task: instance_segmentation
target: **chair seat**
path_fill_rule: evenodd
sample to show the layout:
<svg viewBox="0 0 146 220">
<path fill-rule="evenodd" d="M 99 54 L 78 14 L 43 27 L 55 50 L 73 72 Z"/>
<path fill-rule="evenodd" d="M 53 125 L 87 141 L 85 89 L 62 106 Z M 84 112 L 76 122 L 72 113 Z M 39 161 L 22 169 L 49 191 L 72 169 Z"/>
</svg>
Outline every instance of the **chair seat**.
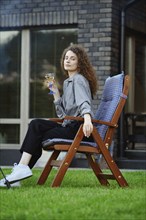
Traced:
<svg viewBox="0 0 146 220">
<path fill-rule="evenodd" d="M 54 138 L 52 139 L 48 139 L 42 142 L 43 147 L 44 151 L 46 148 L 47 150 L 49 146 L 52 146 L 57 144 L 58 145 L 64 144 L 68 145 L 66 144 L 70 144 L 74 141 L 70 139 L 68 139 Z M 84 145 L 93 147 L 97 147 L 97 144 L 94 142 L 81 141 L 80 145 Z"/>
</svg>

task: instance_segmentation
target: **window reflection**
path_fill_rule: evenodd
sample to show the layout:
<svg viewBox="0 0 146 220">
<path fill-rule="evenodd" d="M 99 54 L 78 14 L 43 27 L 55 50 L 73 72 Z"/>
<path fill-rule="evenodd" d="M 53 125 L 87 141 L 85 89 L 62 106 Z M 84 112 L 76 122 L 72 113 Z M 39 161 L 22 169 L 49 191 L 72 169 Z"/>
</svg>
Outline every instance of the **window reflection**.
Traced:
<svg viewBox="0 0 146 220">
<path fill-rule="evenodd" d="M 13 144 L 11 143 L 18 144 L 19 142 L 20 126 L 15 124 L 0 124 L 0 144 L 3 143 L 9 143 Z"/>
<path fill-rule="evenodd" d="M 62 90 L 62 85 L 64 78 L 63 74 L 60 67 L 60 61 L 61 55 L 64 49 L 72 43 L 77 43 L 77 29 L 58 29 L 56 30 L 47 30 L 31 31 L 31 64 L 30 87 L 30 118 L 39 117 L 54 117 L 55 115 L 54 111 L 53 98 L 51 95 L 48 95 L 48 90 L 44 83 L 45 77 L 46 72 L 55 72 L 55 78 L 58 83 L 59 89 Z"/>
<path fill-rule="evenodd" d="M 0 84 L 0 118 L 19 118 L 20 116 L 20 61 L 21 57 L 20 50 L 20 32 L 16 31 L 6 31 L 0 32 Z"/>
</svg>

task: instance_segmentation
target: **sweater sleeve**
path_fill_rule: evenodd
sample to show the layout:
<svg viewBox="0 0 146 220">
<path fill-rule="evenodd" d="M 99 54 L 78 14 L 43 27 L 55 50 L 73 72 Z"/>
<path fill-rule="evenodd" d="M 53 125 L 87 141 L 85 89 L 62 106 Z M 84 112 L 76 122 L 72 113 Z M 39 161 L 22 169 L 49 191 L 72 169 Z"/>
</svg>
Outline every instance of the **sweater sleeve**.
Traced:
<svg viewBox="0 0 146 220">
<path fill-rule="evenodd" d="M 57 116 L 60 118 L 66 117 L 65 116 L 66 114 L 63 106 L 62 97 L 61 97 L 56 101 L 54 101 L 55 108 Z"/>
<path fill-rule="evenodd" d="M 77 107 L 78 105 L 78 111 L 79 113 L 83 118 L 84 114 L 88 113 L 93 117 L 92 107 L 92 103 L 91 103 L 92 101 L 90 88 L 88 83 L 85 79 L 83 80 L 75 80 L 74 85 L 75 100 Z"/>
</svg>

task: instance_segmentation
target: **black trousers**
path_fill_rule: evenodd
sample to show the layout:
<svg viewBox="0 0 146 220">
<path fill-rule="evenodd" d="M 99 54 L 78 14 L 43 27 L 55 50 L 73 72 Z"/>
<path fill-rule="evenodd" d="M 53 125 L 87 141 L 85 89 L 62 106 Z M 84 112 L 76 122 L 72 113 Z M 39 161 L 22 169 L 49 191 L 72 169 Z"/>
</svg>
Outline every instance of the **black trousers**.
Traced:
<svg viewBox="0 0 146 220">
<path fill-rule="evenodd" d="M 33 119 L 29 125 L 28 130 L 26 134 L 25 138 L 21 147 L 20 152 L 26 152 L 32 155 L 31 159 L 29 164 L 28 164 L 30 168 L 32 168 L 40 157 L 41 157 L 42 153 L 42 141 L 49 139 L 56 138 L 74 139 L 75 136 L 78 130 L 81 123 L 76 121 L 74 121 L 70 124 L 65 127 L 62 127 L 61 124 L 59 124 L 56 122 L 48 120 L 40 119 Z M 92 137 L 87 139 L 85 137 L 84 140 L 92 141 Z"/>
</svg>

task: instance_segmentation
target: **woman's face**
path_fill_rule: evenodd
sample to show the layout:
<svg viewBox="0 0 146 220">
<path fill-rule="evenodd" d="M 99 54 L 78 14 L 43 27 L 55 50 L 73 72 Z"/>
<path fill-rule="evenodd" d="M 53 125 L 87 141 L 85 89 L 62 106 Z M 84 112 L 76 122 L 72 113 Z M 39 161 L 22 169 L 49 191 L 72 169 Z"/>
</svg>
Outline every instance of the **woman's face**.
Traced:
<svg viewBox="0 0 146 220">
<path fill-rule="evenodd" d="M 77 72 L 78 64 L 78 59 L 77 55 L 70 50 L 68 51 L 67 52 L 64 59 L 64 68 L 67 72 L 68 70 L 68 73 L 76 73 Z"/>
</svg>

